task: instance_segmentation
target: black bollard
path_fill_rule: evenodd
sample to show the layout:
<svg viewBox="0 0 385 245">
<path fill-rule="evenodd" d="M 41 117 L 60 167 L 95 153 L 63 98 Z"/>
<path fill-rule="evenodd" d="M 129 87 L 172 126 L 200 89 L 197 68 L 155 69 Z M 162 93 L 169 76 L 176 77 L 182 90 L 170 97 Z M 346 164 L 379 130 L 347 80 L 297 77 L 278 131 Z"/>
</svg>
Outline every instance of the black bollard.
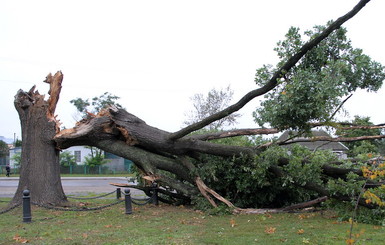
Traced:
<svg viewBox="0 0 385 245">
<path fill-rule="evenodd" d="M 116 198 L 119 199 L 121 198 L 121 188 L 117 188 L 116 193 Z"/>
<path fill-rule="evenodd" d="M 158 196 L 158 187 L 157 183 L 154 182 L 152 186 L 153 188 L 153 195 L 152 204 L 156 205 L 157 206 L 159 205 Z"/>
<path fill-rule="evenodd" d="M 30 191 L 28 190 L 24 190 L 23 193 L 23 222 L 28 223 L 30 223 L 32 220 L 31 210 L 30 195 Z"/>
<path fill-rule="evenodd" d="M 132 214 L 132 205 L 130 191 L 129 189 L 125 189 L 124 191 L 125 195 L 125 214 Z"/>
</svg>

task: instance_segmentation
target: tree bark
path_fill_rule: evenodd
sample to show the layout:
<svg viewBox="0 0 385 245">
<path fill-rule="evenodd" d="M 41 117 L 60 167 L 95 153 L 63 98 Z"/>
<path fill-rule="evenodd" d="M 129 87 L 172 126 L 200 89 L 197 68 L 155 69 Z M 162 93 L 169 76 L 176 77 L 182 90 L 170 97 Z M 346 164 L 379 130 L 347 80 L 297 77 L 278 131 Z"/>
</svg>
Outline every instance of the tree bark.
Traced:
<svg viewBox="0 0 385 245">
<path fill-rule="evenodd" d="M 20 178 L 17 190 L 12 202 L 15 203 L 20 203 L 22 199 L 22 192 L 27 189 L 31 192 L 31 200 L 36 203 L 43 204 L 52 204 L 56 205 L 61 204 L 67 200 L 63 190 L 60 177 L 59 151 L 53 138 L 58 131 L 59 126 L 54 116 L 55 108 L 59 97 L 63 76 L 61 72 L 57 72 L 53 77 L 50 73 L 45 82 L 50 83 L 51 87 L 50 93 L 52 95 L 48 101 L 44 101 L 44 95 L 40 95 L 38 91 L 35 91 L 35 85 L 28 93 L 21 90 L 16 93 L 14 104 L 18 112 L 21 123 L 22 135 L 22 149 L 20 173 Z"/>
</svg>

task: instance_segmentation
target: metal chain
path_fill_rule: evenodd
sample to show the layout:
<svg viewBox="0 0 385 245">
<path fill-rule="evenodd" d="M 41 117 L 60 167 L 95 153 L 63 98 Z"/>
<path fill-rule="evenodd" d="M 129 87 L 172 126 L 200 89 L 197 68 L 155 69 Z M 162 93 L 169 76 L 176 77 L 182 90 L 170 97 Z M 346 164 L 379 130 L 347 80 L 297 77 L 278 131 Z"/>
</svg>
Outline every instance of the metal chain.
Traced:
<svg viewBox="0 0 385 245">
<path fill-rule="evenodd" d="M 136 205 L 145 205 L 149 203 L 153 200 L 155 196 L 155 191 L 152 196 L 150 198 L 146 199 L 142 199 L 132 198 L 131 196 L 131 202 Z M 136 201 L 145 201 L 142 203 L 140 203 Z"/>
<path fill-rule="evenodd" d="M 102 206 L 89 208 L 86 207 L 81 209 L 75 209 L 65 208 L 50 206 L 45 205 L 36 203 L 35 202 L 31 202 L 31 204 L 48 209 L 50 209 L 58 211 L 92 211 L 99 210 L 116 205 L 124 201 L 125 200 L 119 200 L 113 203 Z"/>
<path fill-rule="evenodd" d="M 116 192 L 116 190 L 113 191 L 109 193 L 104 194 L 99 196 L 93 197 L 73 197 L 67 196 L 68 198 L 75 199 L 83 200 L 86 199 L 95 199 L 104 197 L 112 194 Z"/>
<path fill-rule="evenodd" d="M 21 202 L 20 204 L 17 204 L 8 208 L 4 210 L 2 210 L 0 211 L 0 215 L 8 212 L 16 208 L 17 207 L 21 206 Z"/>
<path fill-rule="evenodd" d="M 139 206 L 148 204 L 152 199 L 151 197 L 150 199 L 149 199 L 146 201 L 142 203 L 140 203 L 132 199 L 131 202 L 136 205 L 140 205 Z"/>
</svg>

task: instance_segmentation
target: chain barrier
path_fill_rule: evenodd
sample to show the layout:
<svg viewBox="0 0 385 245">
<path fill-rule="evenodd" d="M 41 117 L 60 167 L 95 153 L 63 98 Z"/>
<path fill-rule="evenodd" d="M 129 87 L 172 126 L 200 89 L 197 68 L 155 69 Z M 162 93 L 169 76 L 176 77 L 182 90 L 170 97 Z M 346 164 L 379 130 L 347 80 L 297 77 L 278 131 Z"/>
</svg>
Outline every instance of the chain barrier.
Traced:
<svg viewBox="0 0 385 245">
<path fill-rule="evenodd" d="M 131 199 L 131 201 L 132 203 L 139 206 L 142 206 L 147 204 L 151 202 L 149 201 L 152 201 L 152 198 L 150 198 L 145 201 L 146 202 L 140 203 L 136 201 L 143 200 L 145 199 L 135 199 L 137 200 Z"/>
<path fill-rule="evenodd" d="M 2 210 L 0 211 L 0 215 L 3 214 L 4 214 L 11 211 L 12 210 L 22 205 L 20 204 L 22 203 L 18 204 L 17 204 L 8 208 L 4 210 Z"/>
<path fill-rule="evenodd" d="M 93 197 L 75 197 L 67 196 L 68 198 L 81 200 L 94 199 L 105 197 L 112 194 L 116 192 L 116 190 L 113 191 L 109 193 L 104 194 L 99 196 Z"/>
<path fill-rule="evenodd" d="M 80 209 L 74 208 L 66 208 L 51 206 L 40 204 L 33 202 L 30 203 L 33 204 L 33 205 L 48 209 L 59 211 L 92 211 L 99 210 L 116 205 L 123 202 L 125 200 L 119 200 L 113 203 L 102 206 L 96 207 L 90 207 L 92 208 L 85 207 Z"/>
<path fill-rule="evenodd" d="M 136 205 L 141 206 L 145 205 L 149 203 L 154 200 L 156 193 L 154 192 L 152 196 L 149 198 L 144 199 L 134 198 L 131 196 L 131 202 Z M 140 203 L 140 201 L 145 201 L 142 203 Z M 127 195 L 124 193 L 123 191 L 123 195 Z"/>
<path fill-rule="evenodd" d="M 125 198 L 109 204 L 101 206 L 95 207 L 70 208 L 58 207 L 41 204 L 34 202 L 30 201 L 29 191 L 25 190 L 23 193 L 23 222 L 31 222 L 31 218 L 30 207 L 31 204 L 40 207 L 52 210 L 61 211 L 90 211 L 101 210 L 105 208 L 113 206 L 123 202 L 127 203 L 126 204 L 126 214 L 132 214 L 131 203 L 138 205 L 145 205 L 151 202 L 155 202 L 157 206 L 157 190 L 154 190 L 151 197 L 143 199 L 133 198 L 132 199 L 128 189 L 128 194 L 124 193 L 126 192 L 120 193 L 120 188 L 118 192 L 118 190 L 95 197 L 87 197 L 83 198 L 79 197 L 68 197 L 75 199 L 94 199 L 104 197 L 112 194 L 116 192 L 118 194 L 122 194 L 126 196 L 130 196 L 129 199 Z M 21 203 L 0 211 L 0 215 L 8 212 L 22 205 Z M 126 201 L 129 200 L 129 202 Z"/>
<path fill-rule="evenodd" d="M 10 201 L 0 200 L 0 202 L 8 202 Z"/>
</svg>

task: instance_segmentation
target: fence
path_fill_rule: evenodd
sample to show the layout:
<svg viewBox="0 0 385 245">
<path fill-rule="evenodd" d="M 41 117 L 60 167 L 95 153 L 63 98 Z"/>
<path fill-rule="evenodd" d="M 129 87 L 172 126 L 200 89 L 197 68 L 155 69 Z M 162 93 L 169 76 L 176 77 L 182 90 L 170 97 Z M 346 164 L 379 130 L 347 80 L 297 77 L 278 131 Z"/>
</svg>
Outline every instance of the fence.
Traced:
<svg viewBox="0 0 385 245">
<path fill-rule="evenodd" d="M 95 207 L 69 208 L 57 207 L 49 205 L 44 205 L 36 203 L 31 201 L 30 196 L 30 190 L 23 190 L 23 198 L 21 203 L 11 206 L 6 209 L 0 211 L 0 215 L 11 211 L 21 206 L 22 207 L 23 222 L 28 223 L 32 222 L 32 216 L 31 205 L 32 205 L 52 210 L 63 211 L 82 211 L 80 212 L 89 211 L 102 210 L 102 209 L 116 205 L 123 202 L 125 203 L 125 214 L 132 214 L 132 204 L 139 205 L 145 205 L 149 203 L 155 204 L 157 207 L 158 203 L 158 188 L 154 187 L 152 192 L 152 196 L 148 198 L 144 199 L 138 199 L 131 197 L 130 190 L 126 188 L 123 193 L 124 197 L 123 200 L 121 197 L 122 193 L 120 188 L 117 188 L 115 191 L 98 196 L 94 197 L 68 197 L 68 198 L 84 200 L 85 199 L 95 199 L 105 197 L 112 194 L 116 193 L 116 197 L 117 201 L 111 203 L 106 205 Z"/>
<path fill-rule="evenodd" d="M 97 175 L 116 174 L 125 174 L 132 173 L 131 168 L 132 167 L 122 169 L 120 168 L 116 168 L 109 166 L 105 166 L 101 165 L 92 167 L 85 165 L 73 165 L 69 166 L 65 166 L 67 167 L 61 166 L 60 169 L 60 173 L 63 174 L 86 174 L 84 175 L 90 174 Z M 15 174 L 19 174 L 19 168 L 11 168 L 11 176 Z M 0 176 L 6 174 L 5 166 L 0 166 Z"/>
<path fill-rule="evenodd" d="M 0 176 L 3 175 L 7 174 L 6 173 L 6 166 L 4 165 L 0 165 Z M 19 168 L 11 168 L 11 174 L 19 174 Z"/>
<path fill-rule="evenodd" d="M 131 168 L 127 168 L 123 169 L 119 168 L 115 168 L 110 166 L 105 166 L 101 165 L 92 167 L 85 165 L 72 165 L 70 166 L 61 166 L 61 174 L 86 174 L 84 175 L 91 174 L 116 174 L 127 173 L 131 173 Z"/>
</svg>

